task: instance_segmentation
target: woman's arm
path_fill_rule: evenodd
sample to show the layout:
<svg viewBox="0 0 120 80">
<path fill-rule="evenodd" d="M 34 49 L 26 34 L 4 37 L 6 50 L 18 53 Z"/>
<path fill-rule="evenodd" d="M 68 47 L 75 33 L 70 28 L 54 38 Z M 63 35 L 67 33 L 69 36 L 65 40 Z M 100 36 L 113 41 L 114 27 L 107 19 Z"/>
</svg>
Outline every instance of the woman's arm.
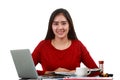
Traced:
<svg viewBox="0 0 120 80">
<path fill-rule="evenodd" d="M 95 62 L 86 48 L 82 43 L 81 49 L 82 51 L 81 61 L 82 59 L 83 64 L 87 67 L 91 69 L 95 68 L 99 68 L 98 67 Z M 99 70 L 98 72 L 91 73 L 89 76 L 96 76 L 100 74 Z"/>
</svg>

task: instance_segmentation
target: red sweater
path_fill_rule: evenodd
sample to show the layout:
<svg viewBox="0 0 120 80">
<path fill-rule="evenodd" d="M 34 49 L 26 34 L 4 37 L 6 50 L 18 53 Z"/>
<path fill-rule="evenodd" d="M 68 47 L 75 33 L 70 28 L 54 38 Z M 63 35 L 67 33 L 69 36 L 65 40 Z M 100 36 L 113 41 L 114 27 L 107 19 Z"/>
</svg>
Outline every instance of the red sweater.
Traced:
<svg viewBox="0 0 120 80">
<path fill-rule="evenodd" d="M 77 68 L 75 67 L 80 67 L 80 63 L 82 62 L 84 64 L 89 68 L 97 68 L 97 66 L 87 50 L 83 44 L 78 40 L 72 40 L 72 43 L 70 47 L 66 49 L 62 50 L 59 50 L 53 47 L 51 43 L 51 40 L 44 40 L 40 42 L 35 49 L 32 54 L 33 60 L 36 66 L 39 62 L 42 65 L 43 71 L 38 71 L 39 76 L 40 75 L 44 74 L 45 71 L 53 71 L 59 67 L 65 68 L 70 70 L 74 70 Z"/>
</svg>

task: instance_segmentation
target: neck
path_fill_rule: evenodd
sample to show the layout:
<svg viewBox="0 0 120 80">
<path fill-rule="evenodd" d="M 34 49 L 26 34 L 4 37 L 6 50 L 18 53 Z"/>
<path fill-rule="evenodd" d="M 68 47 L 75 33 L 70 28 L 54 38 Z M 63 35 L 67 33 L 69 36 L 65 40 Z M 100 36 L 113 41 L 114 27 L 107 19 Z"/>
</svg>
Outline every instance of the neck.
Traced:
<svg viewBox="0 0 120 80">
<path fill-rule="evenodd" d="M 56 48 L 62 50 L 68 48 L 70 46 L 71 42 L 68 38 L 64 39 L 53 39 L 52 41 L 52 45 Z"/>
<path fill-rule="evenodd" d="M 68 42 L 70 40 L 68 38 L 60 39 L 56 38 L 52 40 L 56 43 L 62 44 L 63 43 L 64 44 Z"/>
</svg>

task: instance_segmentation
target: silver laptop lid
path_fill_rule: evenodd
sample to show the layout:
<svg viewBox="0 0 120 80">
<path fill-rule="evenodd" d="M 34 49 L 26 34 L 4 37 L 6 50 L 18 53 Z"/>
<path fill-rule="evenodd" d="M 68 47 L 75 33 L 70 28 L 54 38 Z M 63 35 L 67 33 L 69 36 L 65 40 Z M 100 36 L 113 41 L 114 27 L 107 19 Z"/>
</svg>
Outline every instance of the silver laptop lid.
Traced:
<svg viewBox="0 0 120 80">
<path fill-rule="evenodd" d="M 38 74 L 37 74 L 33 60 L 30 52 L 29 49 L 19 49 L 17 50 L 10 50 L 14 63 L 18 74 L 19 78 L 31 78 L 35 79 L 38 78 Z"/>
</svg>

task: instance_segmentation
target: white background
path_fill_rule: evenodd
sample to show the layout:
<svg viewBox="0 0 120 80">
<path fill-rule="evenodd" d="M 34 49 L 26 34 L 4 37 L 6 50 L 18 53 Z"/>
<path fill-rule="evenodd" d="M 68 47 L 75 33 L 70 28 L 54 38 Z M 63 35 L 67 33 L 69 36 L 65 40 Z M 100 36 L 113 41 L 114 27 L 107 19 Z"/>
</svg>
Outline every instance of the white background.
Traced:
<svg viewBox="0 0 120 80">
<path fill-rule="evenodd" d="M 73 20 L 77 36 L 78 36 L 79 40 L 81 40 L 85 46 L 86 46 L 97 65 L 99 60 L 104 60 L 104 71 L 107 73 L 113 73 L 114 75 L 114 80 L 119 80 L 120 72 L 120 67 L 119 62 L 120 60 L 119 56 L 120 52 L 120 28 L 119 30 L 120 24 L 120 1 L 118 0 L 0 0 L 0 78 L 3 79 L 8 80 L 6 79 L 13 80 L 17 80 L 19 79 L 14 65 L 13 62 L 10 52 L 11 49 L 17 49 L 28 48 L 32 52 L 39 42 L 45 38 L 47 30 L 49 18 L 51 14 L 55 9 L 59 8 L 63 8 L 67 9 L 70 13 Z"/>
</svg>

